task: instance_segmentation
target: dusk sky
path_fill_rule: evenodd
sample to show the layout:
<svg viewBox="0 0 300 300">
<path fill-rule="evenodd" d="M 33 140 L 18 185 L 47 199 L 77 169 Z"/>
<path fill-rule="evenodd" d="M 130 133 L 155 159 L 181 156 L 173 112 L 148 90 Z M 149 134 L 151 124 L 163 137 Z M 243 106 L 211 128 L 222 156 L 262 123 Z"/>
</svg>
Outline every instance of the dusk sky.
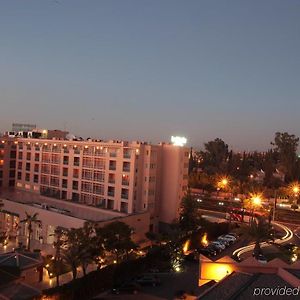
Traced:
<svg viewBox="0 0 300 300">
<path fill-rule="evenodd" d="M 187 136 L 190 145 L 197 147 L 202 146 L 203 142 L 219 137 L 236 150 L 262 150 L 268 148 L 276 131 L 285 131 L 300 136 L 300 1 L 286 0 L 229 1 L 121 0 L 94 1 L 36 0 L 0 1 L 0 131 L 10 129 L 12 121 L 35 123 L 40 127 L 68 130 L 77 135 L 128 140 L 169 141 L 172 134 Z"/>
</svg>

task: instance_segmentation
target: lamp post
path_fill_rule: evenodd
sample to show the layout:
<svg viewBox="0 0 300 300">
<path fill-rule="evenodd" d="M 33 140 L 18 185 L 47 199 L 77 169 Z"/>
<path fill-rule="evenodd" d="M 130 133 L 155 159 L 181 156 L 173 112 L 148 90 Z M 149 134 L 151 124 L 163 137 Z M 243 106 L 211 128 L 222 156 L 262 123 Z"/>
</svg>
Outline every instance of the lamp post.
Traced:
<svg viewBox="0 0 300 300">
<path fill-rule="evenodd" d="M 251 200 L 252 208 L 252 222 L 254 218 L 254 210 L 255 206 L 257 207 L 261 206 L 262 198 L 261 200 L 261 195 L 257 194 L 253 194 L 250 199 Z"/>
</svg>

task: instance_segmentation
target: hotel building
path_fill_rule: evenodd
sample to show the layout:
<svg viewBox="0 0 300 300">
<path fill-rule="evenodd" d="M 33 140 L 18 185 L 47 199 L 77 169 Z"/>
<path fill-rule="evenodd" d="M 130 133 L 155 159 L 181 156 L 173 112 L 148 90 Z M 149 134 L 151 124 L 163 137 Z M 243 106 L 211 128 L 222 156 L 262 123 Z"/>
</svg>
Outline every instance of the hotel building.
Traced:
<svg viewBox="0 0 300 300">
<path fill-rule="evenodd" d="M 76 140 L 47 139 L 43 138 L 2 138 L 1 144 L 4 150 L 3 159 L 3 188 L 14 185 L 15 192 L 32 195 L 31 199 L 41 199 L 33 201 L 35 206 L 56 199 L 56 213 L 72 211 L 73 216 L 88 209 L 93 209 L 93 220 L 97 221 L 97 210 L 100 222 L 103 215 L 109 215 L 111 219 L 122 216 L 127 216 L 141 213 L 149 218 L 147 231 L 157 231 L 160 225 L 170 224 L 178 215 L 181 200 L 187 188 L 189 151 L 187 148 L 165 143 L 154 145 L 143 142 Z M 8 166 L 12 167 L 9 172 L 5 171 Z M 81 220 L 90 220 L 82 216 Z M 9 179 L 7 175 L 15 175 Z M 13 198 L 10 193 L 9 201 Z M 78 211 L 73 209 L 75 204 Z"/>
</svg>

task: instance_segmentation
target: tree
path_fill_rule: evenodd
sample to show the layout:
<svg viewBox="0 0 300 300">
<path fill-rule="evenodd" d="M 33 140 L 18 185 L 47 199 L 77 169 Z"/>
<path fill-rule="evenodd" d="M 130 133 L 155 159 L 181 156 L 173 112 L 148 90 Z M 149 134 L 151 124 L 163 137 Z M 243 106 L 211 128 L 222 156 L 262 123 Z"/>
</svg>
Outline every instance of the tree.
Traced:
<svg viewBox="0 0 300 300">
<path fill-rule="evenodd" d="M 27 217 L 19 222 L 27 224 L 28 235 L 27 248 L 30 252 L 31 238 L 33 230 L 32 226 L 35 224 L 41 225 L 41 222 L 38 218 L 37 220 L 38 213 L 33 213 L 35 214 L 31 215 L 26 212 L 25 211 L 26 216 Z"/>
<path fill-rule="evenodd" d="M 186 194 L 183 198 L 181 204 L 179 220 L 179 223 L 180 229 L 187 233 L 193 231 L 197 230 L 199 225 L 199 219 L 198 207 L 197 203 L 190 193 L 189 189 Z"/>
<path fill-rule="evenodd" d="M 56 285 L 59 286 L 59 277 L 62 269 L 62 265 L 63 265 L 61 253 L 63 248 L 66 244 L 66 239 L 64 230 L 61 227 L 57 227 L 54 232 L 55 233 L 50 235 L 55 237 L 55 240 L 53 244 L 53 245 L 55 249 L 54 264 L 54 272 L 56 276 Z"/>
<path fill-rule="evenodd" d="M 80 263 L 80 260 L 79 255 L 80 257 L 79 245 L 78 230 L 73 228 L 66 230 L 66 243 L 64 249 L 62 249 L 61 254 L 62 260 L 71 268 L 73 277 L 73 280 L 75 280 L 77 276 L 77 268 Z"/>
<path fill-rule="evenodd" d="M 296 172 L 297 158 L 297 150 L 299 142 L 299 138 L 292 134 L 293 135 L 291 135 L 286 132 L 282 133 L 280 132 L 276 132 L 274 140 L 271 144 L 275 146 L 275 151 L 277 151 L 279 155 L 279 159 L 280 167 L 285 174 L 285 180 L 286 182 L 290 182 L 291 180 L 295 179 Z"/>
<path fill-rule="evenodd" d="M 125 255 L 128 260 L 128 255 L 131 250 L 137 248 L 136 244 L 131 240 L 132 229 L 126 224 L 119 221 L 109 223 L 109 224 L 103 227 L 96 228 L 96 234 L 104 239 L 104 246 L 105 250 L 110 252 L 114 254 L 116 259 L 117 264 L 121 260 L 119 259 Z"/>
<path fill-rule="evenodd" d="M 204 170 L 209 174 L 222 173 L 226 171 L 226 162 L 228 158 L 229 153 L 228 149 L 228 145 L 221 139 L 217 137 L 214 141 L 210 141 L 204 145 L 206 150 L 201 152 L 202 159 L 202 164 L 201 164 Z"/>
<path fill-rule="evenodd" d="M 254 255 L 256 256 L 260 254 L 261 250 L 260 243 L 263 242 L 270 240 L 272 238 L 271 234 L 271 230 L 269 225 L 264 218 L 253 218 L 250 223 L 249 227 L 247 227 L 246 232 L 249 236 L 255 240 Z"/>
</svg>

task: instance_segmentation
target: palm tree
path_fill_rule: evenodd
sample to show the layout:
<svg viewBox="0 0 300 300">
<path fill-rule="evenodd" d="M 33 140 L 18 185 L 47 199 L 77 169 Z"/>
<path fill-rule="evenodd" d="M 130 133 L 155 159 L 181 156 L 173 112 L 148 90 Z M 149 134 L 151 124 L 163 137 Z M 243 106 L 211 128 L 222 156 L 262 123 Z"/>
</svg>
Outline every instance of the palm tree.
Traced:
<svg viewBox="0 0 300 300">
<path fill-rule="evenodd" d="M 256 256 L 261 253 L 261 249 L 260 244 L 262 242 L 268 241 L 268 240 L 272 239 L 271 233 L 271 229 L 269 225 L 264 218 L 256 218 L 258 219 L 253 218 L 250 223 L 250 224 L 247 228 L 246 232 L 249 236 L 255 240 L 254 255 L 255 256 Z"/>
<path fill-rule="evenodd" d="M 26 223 L 27 225 L 28 233 L 27 248 L 29 252 L 30 250 L 31 238 L 33 230 L 32 228 L 33 224 L 41 224 L 41 220 L 37 219 L 38 213 L 33 213 L 35 214 L 31 215 L 26 212 L 25 211 L 26 216 L 27 217 L 19 222 Z"/>
</svg>

